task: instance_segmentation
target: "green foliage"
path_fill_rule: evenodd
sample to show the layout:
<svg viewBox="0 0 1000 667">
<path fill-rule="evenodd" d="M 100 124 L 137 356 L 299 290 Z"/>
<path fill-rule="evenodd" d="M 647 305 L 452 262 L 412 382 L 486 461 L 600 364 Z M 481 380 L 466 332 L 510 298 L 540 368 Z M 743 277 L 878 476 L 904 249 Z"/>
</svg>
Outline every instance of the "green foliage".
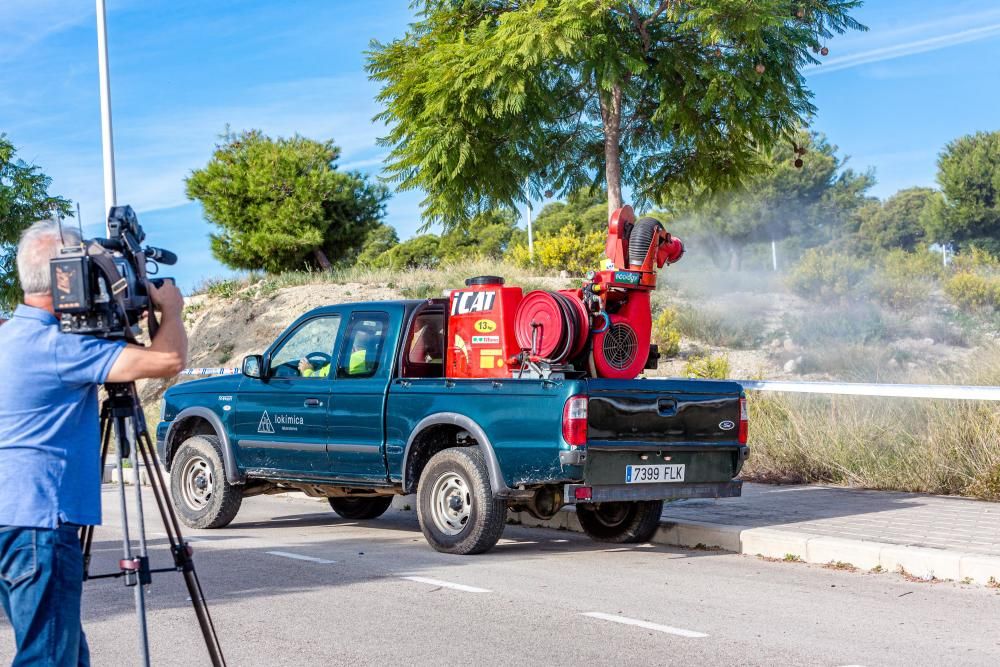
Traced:
<svg viewBox="0 0 1000 667">
<path fill-rule="evenodd" d="M 12 310 L 20 301 L 22 296 L 16 271 L 16 247 L 22 232 L 35 221 L 50 216 L 53 208 L 65 215 L 70 215 L 70 201 L 47 193 L 52 180 L 42 173 L 39 168 L 16 158 L 16 150 L 4 134 L 0 134 L 0 312 Z"/>
<path fill-rule="evenodd" d="M 383 186 L 370 183 L 358 172 L 339 172 L 335 165 L 341 151 L 331 141 L 319 142 L 299 137 L 271 139 L 256 129 L 236 134 L 227 131 L 206 167 L 192 172 L 186 181 L 187 196 L 202 203 L 207 220 L 219 227 L 219 232 L 210 236 L 214 257 L 232 268 L 275 272 L 306 267 L 330 268 L 330 264 L 355 256 L 366 237 L 382 216 L 388 193 Z"/>
<path fill-rule="evenodd" d="M 793 137 L 794 141 L 779 144 L 766 155 L 766 171 L 752 179 L 741 189 L 718 193 L 707 199 L 695 199 L 680 207 L 678 216 L 684 223 L 676 229 L 679 235 L 687 235 L 708 251 L 718 266 L 736 270 L 741 268 L 743 249 L 750 244 L 795 237 L 799 244 L 807 247 L 826 243 L 837 236 L 851 231 L 855 224 L 857 212 L 867 203 L 866 192 L 875 183 L 872 172 L 860 174 L 844 167 L 847 159 L 837 156 L 837 147 L 829 143 L 822 135 L 800 131 Z M 795 167 L 796 147 L 805 150 L 801 168 Z"/>
<path fill-rule="evenodd" d="M 437 266 L 441 263 L 440 248 L 440 238 L 432 234 L 425 234 L 410 239 L 393 247 L 378 258 L 376 265 L 392 269 L 432 268 Z"/>
<path fill-rule="evenodd" d="M 937 179 L 944 197 L 934 200 L 926 219 L 928 233 L 932 240 L 940 242 L 954 241 L 961 244 L 975 243 L 995 251 L 1000 250 L 1000 130 L 964 136 L 949 143 L 939 157 Z"/>
<path fill-rule="evenodd" d="M 387 172 L 402 190 L 423 189 L 425 220 L 458 227 L 483 209 L 507 208 L 549 189 L 561 195 L 604 180 L 614 194 L 629 186 L 638 200 L 666 201 L 673 195 L 699 189 L 726 190 L 763 166 L 759 151 L 791 135 L 814 110 L 801 68 L 819 61 L 813 53 L 840 32 L 865 29 L 848 15 L 861 0 L 812 0 L 799 17 L 786 1 L 710 0 L 701 4 L 578 0 L 469 0 L 461 2 L 422 1 L 416 3 L 418 17 L 403 37 L 388 43 L 372 42 L 368 63 L 369 76 L 382 86 L 377 100 L 386 108 L 377 118 L 390 126 L 382 144 L 391 148 Z"/>
<path fill-rule="evenodd" d="M 1000 308 L 1000 277 L 994 276 L 985 276 L 963 270 L 949 278 L 945 283 L 945 293 L 958 305 L 965 308 Z"/>
<path fill-rule="evenodd" d="M 860 216 L 859 237 L 873 247 L 886 250 L 899 249 L 912 252 L 924 240 L 926 211 L 929 203 L 936 197 L 936 191 L 929 188 L 915 187 L 898 191 L 883 203 L 874 202 L 863 209 Z"/>
<path fill-rule="evenodd" d="M 787 280 L 789 287 L 795 292 L 808 299 L 825 301 L 833 299 L 844 299 L 858 295 L 858 289 L 868 275 L 867 263 L 853 255 L 826 248 L 815 248 L 806 251 L 789 274 Z"/>
<path fill-rule="evenodd" d="M 730 364 L 727 355 L 707 355 L 693 357 L 685 364 L 684 371 L 685 376 L 692 378 L 717 379 L 727 379 L 730 374 Z"/>
<path fill-rule="evenodd" d="M 532 267 L 549 271 L 558 271 L 565 270 L 574 275 L 582 276 L 588 271 L 597 269 L 604 254 L 606 237 L 606 232 L 593 231 L 581 234 L 570 228 L 564 228 L 557 233 L 548 235 L 540 235 L 534 239 L 534 259 L 530 257 L 528 247 L 524 244 L 514 245 L 507 257 L 517 265 L 523 267 Z"/>
<path fill-rule="evenodd" d="M 374 267 L 379 265 L 380 257 L 399 244 L 398 234 L 394 228 L 382 222 L 370 229 L 355 262 L 357 266 Z"/>
<path fill-rule="evenodd" d="M 523 235 L 517 226 L 518 218 L 512 211 L 493 210 L 475 216 L 470 224 L 452 229 L 440 237 L 440 256 L 443 261 L 454 262 L 478 257 L 483 258 L 500 259 L 514 242 L 520 239 Z"/>
<path fill-rule="evenodd" d="M 570 229 L 580 234 L 594 231 L 607 232 L 608 222 L 608 209 L 606 193 L 595 188 L 586 188 L 570 193 L 566 202 L 557 202 L 546 204 L 533 222 L 533 230 L 536 235 L 543 234 L 554 235 L 565 229 Z"/>
<path fill-rule="evenodd" d="M 885 254 L 881 259 L 881 265 L 872 277 L 872 291 L 882 303 L 895 308 L 911 308 L 926 302 L 932 289 L 942 274 L 943 269 L 940 257 L 923 248 L 911 253 L 897 248 Z"/>
<path fill-rule="evenodd" d="M 658 345 L 660 354 L 666 358 L 675 357 L 680 351 L 681 332 L 676 328 L 677 310 L 668 307 L 662 310 L 652 322 L 652 341 Z"/>
<path fill-rule="evenodd" d="M 678 311 L 676 326 L 679 332 L 686 337 L 711 345 L 736 349 L 752 349 L 760 343 L 766 329 L 765 324 L 760 318 L 746 313 L 738 312 L 723 313 L 719 309 L 683 307 Z"/>
</svg>

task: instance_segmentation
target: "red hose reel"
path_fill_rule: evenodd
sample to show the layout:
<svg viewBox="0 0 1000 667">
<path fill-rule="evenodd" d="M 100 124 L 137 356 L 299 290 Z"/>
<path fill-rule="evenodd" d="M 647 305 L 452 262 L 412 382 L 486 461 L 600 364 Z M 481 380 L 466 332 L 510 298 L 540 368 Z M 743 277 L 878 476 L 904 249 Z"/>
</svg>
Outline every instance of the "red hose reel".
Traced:
<svg viewBox="0 0 1000 667">
<path fill-rule="evenodd" d="M 467 289 L 452 291 L 448 336 L 454 341 L 448 349 L 448 373 L 454 377 L 494 377 L 511 374 L 518 375 L 530 366 L 584 371 L 595 377 L 630 379 L 640 374 L 652 357 L 650 293 L 656 286 L 657 269 L 680 260 L 685 248 L 679 239 L 672 237 L 655 218 L 636 219 L 631 206 L 623 206 L 610 216 L 606 253 L 612 267 L 590 273 L 580 290 L 534 291 L 524 296 L 519 288 L 503 287 L 501 279 L 467 281 Z"/>
</svg>

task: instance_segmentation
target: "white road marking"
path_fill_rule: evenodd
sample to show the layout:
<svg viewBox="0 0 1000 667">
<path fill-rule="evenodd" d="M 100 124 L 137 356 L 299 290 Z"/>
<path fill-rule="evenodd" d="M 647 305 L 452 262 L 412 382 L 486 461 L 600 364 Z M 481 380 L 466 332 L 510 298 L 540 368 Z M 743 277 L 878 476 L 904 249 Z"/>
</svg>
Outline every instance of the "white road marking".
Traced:
<svg viewBox="0 0 1000 667">
<path fill-rule="evenodd" d="M 334 564 L 336 561 L 307 556 L 303 555 L 280 551 L 268 551 L 267 554 L 293 559 L 298 560 L 312 562 L 322 564 Z"/>
<path fill-rule="evenodd" d="M 599 612 L 587 612 L 580 615 L 602 620 L 609 621 L 627 625 L 631 625 L 647 629 L 689 638 L 704 638 L 709 636 L 704 633 L 663 625 L 616 615 Z"/>
<path fill-rule="evenodd" d="M 429 578 L 414 576 L 402 576 L 401 578 L 407 580 L 420 583 L 472 593 L 488 593 L 493 591 L 486 589 Z"/>
</svg>

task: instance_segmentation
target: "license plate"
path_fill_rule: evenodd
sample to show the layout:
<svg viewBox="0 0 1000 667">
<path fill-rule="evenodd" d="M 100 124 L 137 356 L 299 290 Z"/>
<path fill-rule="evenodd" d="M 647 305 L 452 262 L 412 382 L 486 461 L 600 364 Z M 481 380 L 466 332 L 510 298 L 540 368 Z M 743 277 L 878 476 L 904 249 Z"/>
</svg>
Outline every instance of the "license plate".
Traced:
<svg viewBox="0 0 1000 667">
<path fill-rule="evenodd" d="M 644 483 L 683 482 L 685 478 L 685 464 L 660 464 L 656 465 L 626 465 L 626 477 L 625 481 L 627 484 Z"/>
</svg>

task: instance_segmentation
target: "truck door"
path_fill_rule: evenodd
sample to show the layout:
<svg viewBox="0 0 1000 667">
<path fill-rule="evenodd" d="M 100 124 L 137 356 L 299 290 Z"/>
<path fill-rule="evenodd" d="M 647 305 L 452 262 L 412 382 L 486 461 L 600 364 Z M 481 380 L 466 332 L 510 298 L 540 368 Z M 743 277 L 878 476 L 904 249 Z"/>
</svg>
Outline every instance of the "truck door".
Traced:
<svg viewBox="0 0 1000 667">
<path fill-rule="evenodd" d="M 391 372 L 394 336 L 389 331 L 399 331 L 401 314 L 384 311 L 361 311 L 352 313 L 343 336 L 330 398 L 327 447 L 333 477 L 375 483 L 386 483 L 387 477 L 383 448 L 384 442 L 384 428 L 383 411 L 388 381 Z"/>
<path fill-rule="evenodd" d="M 266 469 L 309 476 L 325 476 L 329 474 L 329 461 L 326 450 L 327 408 L 329 403 L 334 351 L 340 326 L 340 314 L 327 314 L 305 320 L 285 336 L 271 352 L 265 379 L 244 378 L 238 395 L 236 429 L 240 466 L 247 470 Z"/>
</svg>

